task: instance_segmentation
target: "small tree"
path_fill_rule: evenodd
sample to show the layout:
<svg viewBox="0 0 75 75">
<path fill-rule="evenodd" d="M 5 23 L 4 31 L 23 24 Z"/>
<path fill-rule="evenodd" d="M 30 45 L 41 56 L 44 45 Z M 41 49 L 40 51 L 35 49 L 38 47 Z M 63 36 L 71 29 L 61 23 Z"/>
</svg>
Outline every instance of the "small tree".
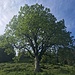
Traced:
<svg viewBox="0 0 75 75">
<path fill-rule="evenodd" d="M 70 33 L 66 31 L 66 26 L 65 28 L 64 20 L 60 20 L 59 23 L 52 13 L 50 13 L 50 9 L 46 8 L 44 8 L 44 6 L 37 4 L 34 5 L 30 5 L 32 6 L 25 5 L 24 7 L 21 7 L 19 12 L 18 15 L 16 15 L 13 17 L 9 23 L 6 28 L 6 32 L 5 34 L 8 41 L 9 42 L 11 42 L 14 47 L 19 49 L 20 50 L 27 50 L 30 54 L 33 58 L 34 56 L 35 62 L 35 72 L 39 72 L 40 70 L 40 66 L 39 64 L 41 60 L 42 56 L 47 50 L 52 49 L 50 48 L 54 45 L 56 45 L 60 46 L 58 45 L 66 46 L 71 43 L 71 40 Z"/>
</svg>

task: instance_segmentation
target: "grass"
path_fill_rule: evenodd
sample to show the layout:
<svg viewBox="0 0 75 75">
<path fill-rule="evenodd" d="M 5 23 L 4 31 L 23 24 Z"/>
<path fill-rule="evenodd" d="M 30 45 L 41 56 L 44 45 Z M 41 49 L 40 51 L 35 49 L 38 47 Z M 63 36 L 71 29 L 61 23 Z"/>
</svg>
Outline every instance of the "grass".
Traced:
<svg viewBox="0 0 75 75">
<path fill-rule="evenodd" d="M 41 67 L 43 71 L 44 72 L 34 73 L 34 64 L 30 63 L 0 63 L 0 75 L 75 75 L 75 67 L 73 66 L 66 65 L 62 66 L 60 65 L 46 64 L 41 64 Z"/>
</svg>

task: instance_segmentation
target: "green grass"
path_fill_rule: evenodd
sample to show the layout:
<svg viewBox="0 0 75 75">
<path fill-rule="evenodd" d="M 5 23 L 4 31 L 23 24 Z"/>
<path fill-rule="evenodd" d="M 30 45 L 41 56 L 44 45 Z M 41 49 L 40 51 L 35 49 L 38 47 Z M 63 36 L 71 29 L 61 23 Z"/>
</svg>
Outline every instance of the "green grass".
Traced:
<svg viewBox="0 0 75 75">
<path fill-rule="evenodd" d="M 40 72 L 35 74 L 34 71 L 34 64 L 30 63 L 0 63 L 0 75 L 75 75 L 75 67 L 74 66 L 64 65 L 64 66 L 49 64 L 41 64 L 41 69 L 42 67 L 43 72 Z"/>
</svg>

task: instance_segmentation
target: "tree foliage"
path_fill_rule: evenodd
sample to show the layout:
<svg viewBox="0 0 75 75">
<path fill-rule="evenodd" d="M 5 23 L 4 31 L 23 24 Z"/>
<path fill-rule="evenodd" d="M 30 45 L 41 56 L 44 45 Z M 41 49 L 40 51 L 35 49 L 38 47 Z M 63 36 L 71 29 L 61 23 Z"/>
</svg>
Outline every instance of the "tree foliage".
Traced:
<svg viewBox="0 0 75 75">
<path fill-rule="evenodd" d="M 57 46 L 58 48 L 61 47 L 67 47 L 72 44 L 72 37 L 70 37 L 70 32 L 67 32 L 66 29 L 65 25 L 64 20 L 57 21 L 56 17 L 50 12 L 50 9 L 44 7 L 44 6 L 38 4 L 32 5 L 30 6 L 26 5 L 20 8 L 20 10 L 17 16 L 16 14 L 11 20 L 7 26 L 6 28 L 6 32 L 5 34 L 7 39 L 10 44 L 12 44 L 12 46 L 20 50 L 25 50 L 29 52 L 31 56 L 35 58 L 35 71 L 39 71 L 39 63 L 42 57 L 47 50 L 51 50 L 53 48 L 51 47 Z"/>
<path fill-rule="evenodd" d="M 14 49 L 11 44 L 9 44 L 6 40 L 4 35 L 1 35 L 0 38 L 0 62 L 11 62 L 13 57 L 15 56 L 15 52 Z"/>
</svg>

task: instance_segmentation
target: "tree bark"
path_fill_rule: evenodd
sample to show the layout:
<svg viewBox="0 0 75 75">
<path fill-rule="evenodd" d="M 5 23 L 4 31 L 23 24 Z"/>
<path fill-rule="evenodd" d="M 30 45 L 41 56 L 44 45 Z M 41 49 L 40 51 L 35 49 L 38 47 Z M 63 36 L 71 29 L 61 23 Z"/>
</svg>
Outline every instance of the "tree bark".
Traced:
<svg viewBox="0 0 75 75">
<path fill-rule="evenodd" d="M 35 56 L 35 70 L 33 71 L 38 72 L 42 71 L 40 70 L 40 66 L 39 61 L 40 63 L 38 56 Z"/>
</svg>

